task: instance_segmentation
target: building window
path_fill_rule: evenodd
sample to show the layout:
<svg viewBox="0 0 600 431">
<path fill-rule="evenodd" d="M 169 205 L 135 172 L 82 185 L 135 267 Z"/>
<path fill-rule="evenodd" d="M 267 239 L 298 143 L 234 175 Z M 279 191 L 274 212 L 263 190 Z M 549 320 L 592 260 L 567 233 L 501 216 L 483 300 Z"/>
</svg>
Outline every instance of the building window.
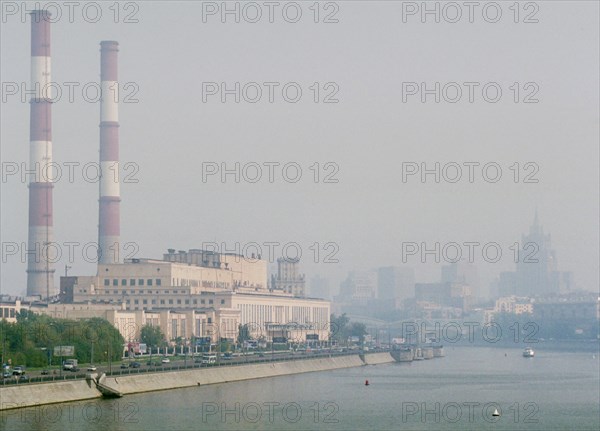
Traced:
<svg viewBox="0 0 600 431">
<path fill-rule="evenodd" d="M 161 299 L 160 302 L 161 305 L 164 305 L 165 304 L 165 300 L 163 299 Z"/>
<path fill-rule="evenodd" d="M 213 300 L 211 299 L 209 299 L 209 304 L 213 304 Z"/>
<path fill-rule="evenodd" d="M 104 286 L 108 286 L 110 285 L 110 281 L 109 279 L 105 279 L 104 282 Z"/>
<path fill-rule="evenodd" d="M 118 294 L 118 290 L 113 290 L 113 294 Z"/>
<path fill-rule="evenodd" d="M 133 294 L 135 293 L 135 290 L 130 290 L 130 293 Z"/>
<path fill-rule="evenodd" d="M 126 279 L 122 279 L 121 281 L 121 285 L 124 286 L 128 285 L 127 284 L 127 280 Z"/>
<path fill-rule="evenodd" d="M 223 299 L 221 299 L 220 303 L 223 304 L 225 304 L 225 300 Z"/>
<path fill-rule="evenodd" d="M 201 301 L 201 304 L 205 304 L 205 300 L 203 298 Z"/>
<path fill-rule="evenodd" d="M 138 284 L 139 286 L 143 286 L 144 284 L 144 279 L 138 279 Z"/>
<path fill-rule="evenodd" d="M 181 304 L 181 299 L 177 299 L 177 304 Z"/>
<path fill-rule="evenodd" d="M 148 279 L 147 281 L 147 285 L 150 286 L 152 286 L 153 282 L 153 281 L 152 279 Z"/>
<path fill-rule="evenodd" d="M 140 290 L 139 293 L 139 294 L 143 294 L 144 292 L 144 290 Z"/>
<path fill-rule="evenodd" d="M 169 299 L 169 304 L 173 304 L 173 300 L 171 299 Z"/>
<path fill-rule="evenodd" d="M 186 299 L 185 302 L 185 304 L 189 304 L 189 299 Z"/>
<path fill-rule="evenodd" d="M 130 286 L 134 286 L 136 285 L 135 280 L 136 279 L 130 279 Z"/>
<path fill-rule="evenodd" d="M 193 304 L 197 304 L 197 299 L 193 299 Z"/>
<path fill-rule="evenodd" d="M 161 279 L 156 279 L 156 284 L 157 286 L 161 286 Z"/>
<path fill-rule="evenodd" d="M 138 299 L 135 299 L 134 302 L 134 304 L 138 304 L 139 303 Z"/>
<path fill-rule="evenodd" d="M 113 283 L 112 281 L 113 286 L 118 286 L 118 279 L 113 279 Z"/>
<path fill-rule="evenodd" d="M 207 318 L 207 323 L 210 324 L 212 323 L 212 318 L 210 317 Z"/>
<path fill-rule="evenodd" d="M 147 304 L 147 300 L 145 299 L 143 299 L 143 304 Z"/>
<path fill-rule="evenodd" d="M 128 298 L 126 301 L 126 304 L 130 304 L 130 300 Z"/>
<path fill-rule="evenodd" d="M 154 306 L 156 304 L 156 300 L 154 299 L 152 299 L 151 302 Z"/>
</svg>

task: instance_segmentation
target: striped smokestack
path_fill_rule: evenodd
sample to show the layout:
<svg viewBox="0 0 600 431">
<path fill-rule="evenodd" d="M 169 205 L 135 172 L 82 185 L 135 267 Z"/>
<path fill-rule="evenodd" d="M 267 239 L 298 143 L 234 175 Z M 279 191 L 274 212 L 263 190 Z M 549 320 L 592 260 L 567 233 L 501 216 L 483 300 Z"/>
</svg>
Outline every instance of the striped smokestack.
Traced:
<svg viewBox="0 0 600 431">
<path fill-rule="evenodd" d="M 101 87 L 102 93 L 100 113 L 100 166 L 101 170 L 99 208 L 99 230 L 98 235 L 99 257 L 98 262 L 102 264 L 119 263 L 120 241 L 120 191 L 119 180 L 118 99 L 118 42 L 112 41 L 101 41 Z"/>
<path fill-rule="evenodd" d="M 27 296 L 37 295 L 43 298 L 47 298 L 56 294 L 54 290 L 54 268 L 52 262 L 52 255 L 48 251 L 53 240 L 53 230 L 52 185 L 49 166 L 52 161 L 51 112 L 51 96 L 48 85 L 51 81 L 50 32 L 50 12 L 42 10 L 33 10 L 31 14 L 31 85 L 34 93 L 30 103 L 30 170 L 35 170 L 35 175 L 30 176 L 29 191 L 29 217 L 27 263 Z"/>
</svg>

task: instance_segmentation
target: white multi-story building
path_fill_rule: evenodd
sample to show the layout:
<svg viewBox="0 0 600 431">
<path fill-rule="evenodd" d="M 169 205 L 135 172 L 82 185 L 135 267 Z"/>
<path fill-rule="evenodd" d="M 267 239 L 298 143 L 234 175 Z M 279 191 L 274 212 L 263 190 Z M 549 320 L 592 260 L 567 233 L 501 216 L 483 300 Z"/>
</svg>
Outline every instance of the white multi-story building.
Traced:
<svg viewBox="0 0 600 431">
<path fill-rule="evenodd" d="M 136 329 L 134 339 L 139 337 L 139 329 L 148 320 L 161 326 L 167 339 L 202 337 L 236 339 L 241 325 L 247 325 L 252 337 L 277 338 L 291 338 L 299 341 L 310 340 L 327 340 L 329 336 L 330 306 L 329 300 L 296 297 L 298 293 L 267 289 L 267 263 L 256 257 L 246 258 L 239 255 L 192 250 L 188 252 L 169 250 L 163 260 L 145 259 L 129 259 L 121 264 L 100 264 L 96 276 L 74 276 L 61 278 L 61 303 L 74 304 L 86 303 L 109 306 L 123 304 L 123 313 L 136 313 Z"/>
</svg>

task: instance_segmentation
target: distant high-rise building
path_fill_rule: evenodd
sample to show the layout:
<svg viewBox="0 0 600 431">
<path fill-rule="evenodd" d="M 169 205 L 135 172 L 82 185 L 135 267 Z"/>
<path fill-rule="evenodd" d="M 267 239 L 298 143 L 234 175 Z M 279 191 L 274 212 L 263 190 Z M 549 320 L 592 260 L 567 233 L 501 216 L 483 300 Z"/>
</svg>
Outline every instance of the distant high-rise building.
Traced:
<svg viewBox="0 0 600 431">
<path fill-rule="evenodd" d="M 462 283 L 441 282 L 443 283 L 415 283 L 415 301 L 420 302 L 427 302 L 441 306 L 458 308 L 466 311 L 471 307 L 472 297 L 470 287 Z"/>
<path fill-rule="evenodd" d="M 349 272 L 347 277 L 344 281 L 340 283 L 340 290 L 338 295 L 334 297 L 333 312 L 363 315 L 369 315 L 376 312 L 377 299 L 377 271 L 373 270 L 367 271 L 353 271 Z"/>
<path fill-rule="evenodd" d="M 348 274 L 348 277 L 340 285 L 340 296 L 348 299 L 361 300 L 373 299 L 377 298 L 377 273 L 374 271 L 353 271 Z"/>
<path fill-rule="evenodd" d="M 299 273 L 299 258 L 277 258 L 278 269 L 277 274 L 272 275 L 271 284 L 272 288 L 276 290 L 281 290 L 286 293 L 290 293 L 297 297 L 306 297 L 305 284 L 305 275 Z"/>
<path fill-rule="evenodd" d="M 551 247 L 551 239 L 550 234 L 545 235 L 543 229 L 539 222 L 536 209 L 535 217 L 528 234 L 522 236 L 516 270 L 517 296 L 536 296 L 557 293 L 559 288 L 557 281 L 557 261 L 555 252 Z"/>
<path fill-rule="evenodd" d="M 480 295 L 479 288 L 479 278 L 476 266 L 466 261 L 461 261 L 442 266 L 441 273 L 441 279 L 442 283 L 460 283 L 470 286 L 473 297 L 477 297 Z"/>
<path fill-rule="evenodd" d="M 387 267 L 380 267 L 378 270 L 378 281 L 377 283 L 378 291 L 377 295 L 379 299 L 386 300 L 402 300 L 410 298 L 414 296 L 415 277 L 413 268 L 403 267 L 396 267 L 391 266 Z"/>
<path fill-rule="evenodd" d="M 317 298 L 321 298 L 329 300 L 331 299 L 331 293 L 329 281 L 328 279 L 317 275 L 310 279 L 309 288 L 309 293 L 310 297 Z"/>
<path fill-rule="evenodd" d="M 545 296 L 554 295 L 560 292 L 565 293 L 572 292 L 576 288 L 572 272 L 557 271 L 558 264 L 555 251 L 551 248 L 551 239 L 550 234 L 544 234 L 543 228 L 539 223 L 537 211 L 536 211 L 533 223 L 530 227 L 529 233 L 522 236 L 515 272 L 502 272 L 499 277 L 492 285 L 495 297 L 502 297 L 515 295 L 522 297 Z"/>
</svg>

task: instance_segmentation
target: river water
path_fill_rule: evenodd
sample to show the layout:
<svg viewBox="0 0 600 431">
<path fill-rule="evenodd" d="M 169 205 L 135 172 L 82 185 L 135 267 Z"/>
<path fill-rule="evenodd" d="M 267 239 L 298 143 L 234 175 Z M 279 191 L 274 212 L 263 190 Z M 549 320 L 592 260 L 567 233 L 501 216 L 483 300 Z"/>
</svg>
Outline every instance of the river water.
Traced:
<svg viewBox="0 0 600 431">
<path fill-rule="evenodd" d="M 252 429 L 281 430 L 381 430 L 596 430 L 600 429 L 600 385 L 598 356 L 588 352 L 559 352 L 536 349 L 536 358 L 526 359 L 521 356 L 522 349 L 508 348 L 446 346 L 446 358 L 402 364 L 396 363 L 215 385 L 134 395 L 115 400 L 96 400 L 24 409 L 3 413 L 2 430 L 180 430 L 193 429 L 242 430 Z M 492 416 L 496 408 L 501 416 Z"/>
</svg>

